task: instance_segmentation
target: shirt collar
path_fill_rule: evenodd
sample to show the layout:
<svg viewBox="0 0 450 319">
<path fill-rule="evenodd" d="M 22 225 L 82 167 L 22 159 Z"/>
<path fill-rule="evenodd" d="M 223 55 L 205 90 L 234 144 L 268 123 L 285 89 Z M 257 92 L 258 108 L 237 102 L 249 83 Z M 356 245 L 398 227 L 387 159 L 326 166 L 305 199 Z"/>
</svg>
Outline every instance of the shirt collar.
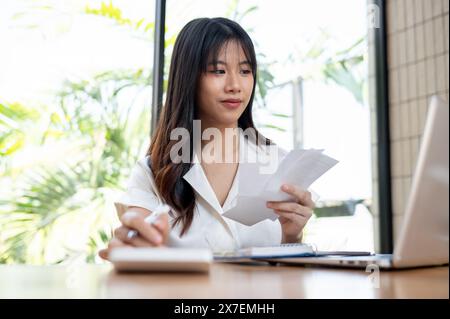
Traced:
<svg viewBox="0 0 450 319">
<path fill-rule="evenodd" d="M 238 165 L 238 169 L 229 192 L 222 208 L 206 176 L 196 153 L 194 151 L 193 158 L 193 164 L 188 172 L 183 177 L 204 200 L 220 214 L 222 214 L 233 206 L 234 199 L 237 197 L 238 191 L 238 179 L 240 167 L 242 165 Z M 244 155 L 244 144 L 246 142 L 241 131 L 239 134 L 239 160 L 241 161 Z"/>
</svg>

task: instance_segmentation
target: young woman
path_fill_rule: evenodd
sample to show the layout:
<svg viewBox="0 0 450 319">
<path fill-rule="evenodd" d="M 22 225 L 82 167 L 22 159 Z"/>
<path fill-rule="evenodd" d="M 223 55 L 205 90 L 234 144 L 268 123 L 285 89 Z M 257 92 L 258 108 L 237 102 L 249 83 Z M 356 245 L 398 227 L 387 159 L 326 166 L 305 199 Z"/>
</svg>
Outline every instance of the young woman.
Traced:
<svg viewBox="0 0 450 319">
<path fill-rule="evenodd" d="M 221 215 L 231 208 L 239 190 L 237 179 L 245 148 L 248 152 L 269 151 L 270 141 L 262 142 L 254 126 L 252 116 L 252 107 L 256 84 L 257 64 L 253 45 L 249 36 L 236 22 L 223 18 L 200 18 L 189 22 L 181 31 L 175 44 L 171 62 L 166 101 L 157 128 L 146 157 L 139 161 L 132 172 L 127 191 L 119 202 L 115 203 L 122 225 L 116 229 L 107 249 L 100 251 L 100 256 L 107 258 L 109 249 L 119 246 L 161 246 L 208 247 L 214 250 L 227 250 L 249 246 L 266 246 L 300 241 L 304 226 L 312 215 L 313 203 L 310 193 L 294 185 L 283 185 L 282 190 L 296 199 L 291 202 L 267 202 L 267 206 L 280 216 L 276 221 L 267 220 L 249 227 Z M 173 139 L 173 132 L 180 128 L 188 133 L 190 140 L 182 145 L 187 146 L 189 162 L 173 160 L 174 149 L 179 141 Z M 222 138 L 214 138 L 214 143 L 203 140 L 195 144 L 195 126 L 199 121 L 202 133 L 213 130 L 221 133 Z M 170 215 L 163 215 L 152 225 L 143 220 L 163 202 L 172 208 Z M 218 154 L 213 161 L 201 161 L 204 151 L 208 148 Z M 239 128 L 257 133 L 249 136 L 240 131 L 235 135 L 226 134 L 227 130 Z M 134 237 L 128 235 L 131 230 L 136 230 L 139 235 Z M 280 151 L 281 158 L 286 152 Z M 226 162 L 224 158 L 233 158 Z"/>
</svg>

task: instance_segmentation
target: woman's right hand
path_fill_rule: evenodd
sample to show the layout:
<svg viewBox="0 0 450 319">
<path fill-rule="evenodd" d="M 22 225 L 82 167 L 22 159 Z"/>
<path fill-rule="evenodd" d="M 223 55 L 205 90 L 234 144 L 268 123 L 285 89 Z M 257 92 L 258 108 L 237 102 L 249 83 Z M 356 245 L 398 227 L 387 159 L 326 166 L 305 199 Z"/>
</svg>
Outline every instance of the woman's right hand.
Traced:
<svg viewBox="0 0 450 319">
<path fill-rule="evenodd" d="M 167 244 L 169 235 L 169 223 L 167 214 L 161 214 L 154 223 L 150 224 L 145 221 L 145 218 L 153 212 L 139 207 L 132 207 L 120 217 L 122 225 L 114 230 L 114 238 L 108 243 L 108 248 L 99 251 L 99 255 L 104 259 L 108 259 L 108 254 L 112 248 L 124 246 L 141 247 L 151 247 L 164 246 Z M 130 238 L 128 235 L 131 230 L 136 230 L 138 235 Z"/>
</svg>

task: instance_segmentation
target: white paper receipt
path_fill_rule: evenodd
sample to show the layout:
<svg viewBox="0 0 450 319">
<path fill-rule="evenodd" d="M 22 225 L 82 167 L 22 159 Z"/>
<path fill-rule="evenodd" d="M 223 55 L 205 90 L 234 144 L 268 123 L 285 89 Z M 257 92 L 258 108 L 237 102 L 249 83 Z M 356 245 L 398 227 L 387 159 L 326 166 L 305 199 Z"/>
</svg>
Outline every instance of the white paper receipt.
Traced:
<svg viewBox="0 0 450 319">
<path fill-rule="evenodd" d="M 276 220 L 279 216 L 274 213 L 273 210 L 266 207 L 266 201 L 286 201 L 294 199 L 290 195 L 280 190 L 281 186 L 286 183 L 296 185 L 305 190 L 314 182 L 326 172 L 338 163 L 338 161 L 322 153 L 324 151 L 312 149 L 310 150 L 293 150 L 287 154 L 278 167 L 274 174 L 261 174 L 257 168 L 258 163 L 241 163 L 238 176 L 239 194 L 235 200 L 235 206 L 222 215 L 226 217 L 241 223 L 245 225 L 250 226 L 266 219 Z"/>
</svg>

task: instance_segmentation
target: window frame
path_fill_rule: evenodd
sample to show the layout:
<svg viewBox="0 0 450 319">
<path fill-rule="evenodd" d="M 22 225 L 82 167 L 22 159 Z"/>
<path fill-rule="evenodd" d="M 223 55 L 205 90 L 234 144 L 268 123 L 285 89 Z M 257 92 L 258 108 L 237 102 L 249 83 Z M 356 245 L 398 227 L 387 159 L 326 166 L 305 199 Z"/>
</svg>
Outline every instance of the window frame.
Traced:
<svg viewBox="0 0 450 319">
<path fill-rule="evenodd" d="M 391 177 L 389 107 L 389 84 L 387 55 L 386 0 L 368 0 L 368 5 L 375 5 L 379 11 L 379 27 L 374 28 L 374 50 L 375 82 L 374 89 L 376 117 L 376 140 L 377 142 L 376 153 L 378 176 L 377 190 L 378 198 L 374 198 L 378 203 L 378 209 L 379 223 L 378 232 L 379 240 L 377 250 L 381 253 L 392 253 L 393 247 L 392 208 Z M 153 64 L 153 90 L 151 108 L 151 112 L 150 135 L 153 135 L 162 107 L 163 91 L 164 50 L 166 7 L 166 0 L 155 0 L 156 4 L 155 17 L 155 48 Z"/>
</svg>

